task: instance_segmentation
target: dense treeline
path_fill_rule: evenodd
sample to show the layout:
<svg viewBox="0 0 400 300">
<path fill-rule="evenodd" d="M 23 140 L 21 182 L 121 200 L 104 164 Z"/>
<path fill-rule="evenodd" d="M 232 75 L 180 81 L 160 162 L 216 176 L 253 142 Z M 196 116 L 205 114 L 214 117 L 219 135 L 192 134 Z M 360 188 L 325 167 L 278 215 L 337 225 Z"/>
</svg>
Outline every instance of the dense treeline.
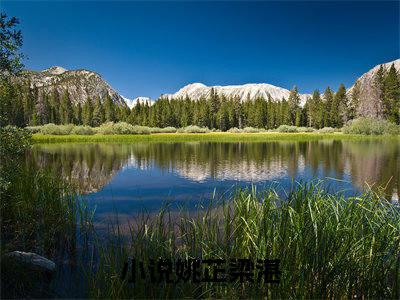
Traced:
<svg viewBox="0 0 400 300">
<path fill-rule="evenodd" d="M 59 124 L 69 124 L 97 126 L 109 121 L 124 121 L 134 125 L 138 125 L 154 127 L 184 127 L 190 125 L 195 125 L 224 131 L 234 127 L 238 128 L 251 127 L 272 129 L 284 125 L 305 126 L 317 128 L 330 127 L 341 127 L 348 121 L 358 116 L 357 111 L 360 89 L 357 83 L 351 93 L 347 94 L 344 85 L 340 85 L 336 93 L 328 86 L 322 95 L 317 89 L 301 108 L 300 99 L 296 86 L 292 89 L 289 97 L 280 101 L 274 101 L 270 96 L 268 99 L 258 98 L 253 101 L 241 101 L 237 98 L 229 98 L 219 95 L 212 91 L 210 97 L 194 101 L 188 98 L 169 100 L 161 97 L 152 107 L 149 103 L 139 103 L 131 109 L 126 106 L 116 105 L 110 97 L 91 99 L 87 99 L 85 103 L 74 103 L 67 91 L 62 94 L 55 92 L 46 94 L 41 92 L 36 88 L 30 89 L 31 83 L 6 79 L 1 81 L 0 90 L 1 112 L 1 125 L 11 124 L 19 126 L 32 126 L 50 123 Z M 375 82 L 379 103 L 382 103 L 382 113 L 384 117 L 394 123 L 400 124 L 400 85 L 399 76 L 393 64 L 387 72 L 381 65 L 376 77 Z"/>
</svg>

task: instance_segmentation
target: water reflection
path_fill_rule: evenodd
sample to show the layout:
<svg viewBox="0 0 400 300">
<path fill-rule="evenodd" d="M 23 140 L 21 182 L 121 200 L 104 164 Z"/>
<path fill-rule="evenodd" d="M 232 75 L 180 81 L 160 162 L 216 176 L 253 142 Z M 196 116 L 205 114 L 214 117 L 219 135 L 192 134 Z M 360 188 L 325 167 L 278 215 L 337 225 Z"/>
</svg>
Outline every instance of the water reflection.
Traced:
<svg viewBox="0 0 400 300">
<path fill-rule="evenodd" d="M 228 186 L 235 182 L 250 182 L 259 183 L 275 181 L 282 182 L 294 180 L 305 180 L 330 177 L 350 182 L 346 187 L 358 191 L 368 186 L 385 186 L 387 198 L 398 199 L 400 188 L 400 144 L 399 140 L 373 141 L 348 141 L 323 140 L 304 142 L 233 143 L 147 143 L 125 144 L 70 144 L 36 145 L 26 159 L 40 168 L 51 168 L 61 176 L 77 185 L 81 193 L 101 196 L 106 199 L 103 189 L 112 186 L 114 200 L 132 200 L 140 194 L 141 199 L 150 201 L 171 194 L 172 187 L 176 186 L 174 197 L 185 197 L 209 191 L 214 186 Z M 144 192 L 147 188 L 153 192 Z"/>
</svg>

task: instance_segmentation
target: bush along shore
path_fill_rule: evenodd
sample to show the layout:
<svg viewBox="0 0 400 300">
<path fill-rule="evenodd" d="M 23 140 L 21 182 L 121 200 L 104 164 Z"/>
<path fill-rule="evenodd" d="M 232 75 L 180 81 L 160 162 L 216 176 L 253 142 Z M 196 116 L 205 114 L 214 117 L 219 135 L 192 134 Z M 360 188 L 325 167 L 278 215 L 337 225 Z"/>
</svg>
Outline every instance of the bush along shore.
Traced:
<svg viewBox="0 0 400 300">
<path fill-rule="evenodd" d="M 219 132 L 223 131 L 213 129 L 212 131 L 206 127 L 201 127 L 193 125 L 182 128 L 169 127 L 161 128 L 133 125 L 123 122 L 114 123 L 109 122 L 97 127 L 84 126 L 71 124 L 63 125 L 56 125 L 51 123 L 40 126 L 34 126 L 26 127 L 32 134 L 53 135 L 119 135 L 143 135 L 165 133 L 174 133 L 187 134 L 194 133 L 201 134 Z M 341 129 L 326 127 L 317 130 L 311 127 L 299 127 L 286 125 L 282 125 L 275 129 L 271 129 L 247 127 L 241 129 L 237 128 L 231 128 L 225 132 L 230 134 L 235 133 L 243 134 L 244 133 L 307 133 L 328 134 L 341 133 L 355 135 L 400 135 L 400 126 L 385 120 L 379 120 L 367 118 L 362 118 L 350 121 Z"/>
</svg>

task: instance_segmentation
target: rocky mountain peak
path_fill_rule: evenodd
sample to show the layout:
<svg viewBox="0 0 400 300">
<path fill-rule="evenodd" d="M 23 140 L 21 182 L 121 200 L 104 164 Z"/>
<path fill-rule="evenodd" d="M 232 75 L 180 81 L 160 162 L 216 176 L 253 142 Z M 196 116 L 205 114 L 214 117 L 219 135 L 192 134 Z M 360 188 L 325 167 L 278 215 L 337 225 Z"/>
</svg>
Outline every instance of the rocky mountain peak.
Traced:
<svg viewBox="0 0 400 300">
<path fill-rule="evenodd" d="M 84 104 L 89 98 L 93 103 L 98 97 L 102 101 L 109 97 L 118 105 L 125 105 L 125 101 L 98 73 L 84 69 L 74 70 L 68 70 L 59 66 L 53 66 L 42 71 L 27 71 L 20 77 L 15 80 L 28 84 L 29 84 L 30 88 L 36 90 L 38 95 L 38 100 L 42 99 L 45 95 L 50 95 L 56 93 L 63 96 L 67 91 L 73 104 Z"/>
<path fill-rule="evenodd" d="M 44 73 L 49 73 L 53 75 L 59 75 L 64 73 L 68 71 L 68 70 L 62 67 L 58 66 L 53 66 L 49 68 L 42 71 Z"/>
<path fill-rule="evenodd" d="M 387 72 L 393 64 L 398 73 L 400 73 L 400 59 L 396 59 L 396 60 L 389 62 L 377 65 L 364 74 L 358 78 L 353 86 L 349 88 L 347 93 L 351 97 L 355 89 L 355 87 L 357 84 L 359 96 L 357 112 L 359 116 L 373 117 L 378 118 L 383 118 L 383 109 L 382 104 L 379 99 L 379 92 L 376 87 L 375 81 L 377 73 L 381 66 L 382 66 L 385 72 Z"/>
</svg>

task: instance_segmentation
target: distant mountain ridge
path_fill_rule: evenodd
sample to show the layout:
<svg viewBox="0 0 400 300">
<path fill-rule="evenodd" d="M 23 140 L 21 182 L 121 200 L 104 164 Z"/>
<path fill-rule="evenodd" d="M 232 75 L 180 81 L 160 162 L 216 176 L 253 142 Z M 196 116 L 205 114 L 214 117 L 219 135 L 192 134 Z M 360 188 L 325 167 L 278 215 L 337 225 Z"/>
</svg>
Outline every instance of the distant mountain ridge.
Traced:
<svg viewBox="0 0 400 300">
<path fill-rule="evenodd" d="M 193 100 L 198 100 L 201 98 L 206 98 L 210 96 L 212 88 L 215 92 L 215 93 L 221 96 L 223 95 L 229 98 L 233 98 L 235 97 L 242 101 L 253 100 L 260 98 L 268 99 L 268 94 L 275 101 L 280 101 L 284 98 L 287 100 L 290 94 L 289 90 L 266 83 L 258 83 L 239 85 L 217 86 L 207 86 L 201 83 L 193 83 L 185 86 L 175 93 L 173 94 L 165 94 L 161 96 L 170 99 L 178 99 L 187 97 Z M 300 94 L 301 106 L 305 104 L 307 98 L 312 96 L 309 94 Z"/>
<path fill-rule="evenodd" d="M 148 97 L 139 97 L 132 99 L 122 96 L 107 83 L 98 73 L 84 69 L 74 70 L 68 70 L 59 66 L 54 66 L 42 71 L 25 71 L 16 80 L 25 83 L 29 83 L 30 88 L 37 91 L 38 99 L 39 102 L 44 94 L 49 94 L 55 92 L 62 95 L 67 91 L 73 104 L 82 104 L 88 99 L 94 101 L 99 98 L 103 101 L 107 96 L 111 98 L 114 103 L 118 105 L 126 105 L 130 108 L 134 107 L 137 103 L 148 103 L 152 105 L 156 102 Z M 237 98 L 242 101 L 253 100 L 257 98 L 261 98 L 268 99 L 269 95 L 275 102 L 281 101 L 284 97 L 287 100 L 290 94 L 290 90 L 265 83 L 252 83 L 240 85 L 214 86 L 207 86 L 201 83 L 192 83 L 183 87 L 173 94 L 162 94 L 159 98 L 176 99 L 183 99 L 187 97 L 192 100 L 198 100 L 202 98 L 208 98 L 213 90 L 220 96 L 224 95 L 229 98 Z M 375 82 L 376 75 L 381 65 L 387 71 L 393 64 L 399 74 L 400 72 L 400 58 L 396 60 L 382 64 L 378 64 L 362 75 L 356 80 L 354 85 L 347 90 L 347 96 L 351 98 L 356 86 L 359 91 L 359 100 L 357 111 L 357 116 L 382 117 L 382 104 L 378 100 Z M 303 107 L 307 99 L 312 96 L 309 94 L 299 94 L 301 101 L 300 105 Z"/>
</svg>

